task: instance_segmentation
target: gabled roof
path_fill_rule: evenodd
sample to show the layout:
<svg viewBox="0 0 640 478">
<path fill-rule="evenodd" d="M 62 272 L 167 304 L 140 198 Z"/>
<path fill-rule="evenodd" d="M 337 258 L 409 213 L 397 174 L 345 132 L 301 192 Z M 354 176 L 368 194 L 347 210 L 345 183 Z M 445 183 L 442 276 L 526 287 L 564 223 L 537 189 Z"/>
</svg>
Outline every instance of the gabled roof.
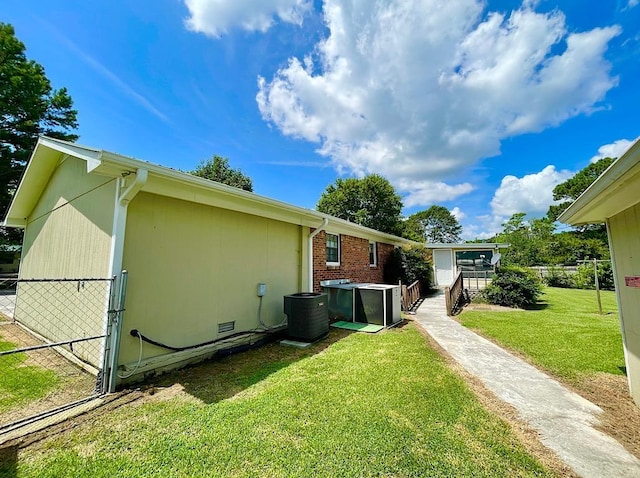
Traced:
<svg viewBox="0 0 640 478">
<path fill-rule="evenodd" d="M 332 231 L 394 244 L 412 243 L 406 239 L 355 224 L 326 214 L 292 205 L 172 169 L 107 151 L 88 147 L 48 137 L 40 137 L 38 141 L 4 220 L 4 225 L 12 227 L 24 227 L 27 218 L 36 205 L 49 180 L 63 157 L 69 155 L 86 161 L 87 172 L 109 177 L 121 177 L 139 170 L 147 170 L 148 179 L 142 191 L 259 216 L 299 225 L 317 228 L 327 219 Z"/>
<path fill-rule="evenodd" d="M 573 225 L 579 225 L 591 223 L 600 223 L 633 206 L 640 202 L 640 140 L 638 140 L 618 159 L 611 164 L 608 169 L 581 194 L 559 217 L 559 221 Z"/>
</svg>

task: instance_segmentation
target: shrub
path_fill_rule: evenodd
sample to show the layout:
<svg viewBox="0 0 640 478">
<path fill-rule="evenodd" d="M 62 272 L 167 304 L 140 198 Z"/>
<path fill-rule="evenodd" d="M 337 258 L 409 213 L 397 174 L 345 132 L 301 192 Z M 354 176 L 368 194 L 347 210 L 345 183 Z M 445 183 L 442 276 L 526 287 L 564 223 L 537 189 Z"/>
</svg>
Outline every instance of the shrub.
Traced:
<svg viewBox="0 0 640 478">
<path fill-rule="evenodd" d="M 595 289 L 595 276 L 593 263 L 584 263 L 577 267 L 577 272 L 573 277 L 574 287 L 582 289 Z M 600 262 L 598 265 L 598 277 L 600 288 L 606 290 L 615 290 L 612 266 L 610 262 Z"/>
<path fill-rule="evenodd" d="M 548 286 L 552 287 L 567 288 L 574 288 L 574 282 L 570 274 L 565 271 L 562 267 L 550 267 L 548 270 L 548 275 L 543 278 L 543 282 Z"/>
<path fill-rule="evenodd" d="M 494 278 L 490 284 L 481 293 L 483 297 L 488 303 L 510 307 L 526 308 L 534 306 L 542 292 L 542 285 L 540 280 L 532 271 L 518 267 L 512 266 L 508 267 L 502 267 L 497 270 Z"/>
<path fill-rule="evenodd" d="M 432 266 L 431 257 L 428 250 L 422 246 L 405 246 L 394 250 L 392 255 L 386 264 L 383 273 L 385 282 L 397 284 L 399 280 L 404 284 L 408 285 L 419 279 L 422 291 L 429 290 L 432 286 Z"/>
</svg>

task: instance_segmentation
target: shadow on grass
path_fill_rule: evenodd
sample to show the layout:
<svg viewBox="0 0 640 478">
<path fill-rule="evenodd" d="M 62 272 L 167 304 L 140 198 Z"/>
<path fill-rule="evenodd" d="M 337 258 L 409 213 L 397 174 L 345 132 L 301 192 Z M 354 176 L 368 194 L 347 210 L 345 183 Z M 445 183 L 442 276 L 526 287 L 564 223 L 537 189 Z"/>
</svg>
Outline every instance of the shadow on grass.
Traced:
<svg viewBox="0 0 640 478">
<path fill-rule="evenodd" d="M 549 305 L 547 302 L 542 301 L 538 301 L 536 304 L 526 308 L 526 310 L 534 310 L 536 311 L 548 309 Z"/>
<path fill-rule="evenodd" d="M 12 478 L 17 477 L 18 447 L 17 445 L 12 445 L 4 447 L 0 445 L 0 476 L 4 478 Z"/>
<path fill-rule="evenodd" d="M 274 373 L 296 362 L 320 353 L 330 346 L 354 332 L 346 330 L 331 328 L 328 336 L 313 344 L 309 348 L 303 349 L 279 344 L 279 340 L 251 349 L 192 365 L 180 370 L 174 371 L 146 382 L 146 387 L 150 388 L 159 387 L 170 387 L 177 384 L 181 386 L 185 392 L 207 404 L 213 404 L 232 397 L 246 389 L 264 380 Z"/>
</svg>

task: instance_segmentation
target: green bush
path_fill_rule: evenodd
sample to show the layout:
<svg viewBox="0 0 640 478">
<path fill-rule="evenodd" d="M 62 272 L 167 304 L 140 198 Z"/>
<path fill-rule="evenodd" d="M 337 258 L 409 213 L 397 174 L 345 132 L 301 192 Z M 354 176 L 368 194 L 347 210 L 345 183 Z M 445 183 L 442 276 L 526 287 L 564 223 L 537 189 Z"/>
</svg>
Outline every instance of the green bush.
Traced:
<svg viewBox="0 0 640 478">
<path fill-rule="evenodd" d="M 532 271 L 518 267 L 512 266 L 499 268 L 493 280 L 481 294 L 488 303 L 503 306 L 521 308 L 533 307 L 542 293 L 542 284 L 539 278 Z"/>
<path fill-rule="evenodd" d="M 385 266 L 383 273 L 385 282 L 391 284 L 397 284 L 399 280 L 404 284 L 409 285 L 419 279 L 422 291 L 429 290 L 432 286 L 433 282 L 432 280 L 433 270 L 430 253 L 424 246 L 405 246 L 396 248 Z"/>
<path fill-rule="evenodd" d="M 577 267 L 577 272 L 573 277 L 574 288 L 582 289 L 595 289 L 595 276 L 593 263 L 584 263 Z M 612 266 L 610 262 L 600 262 L 598 265 L 598 277 L 600 289 L 607 290 L 615 290 Z"/>
<path fill-rule="evenodd" d="M 563 267 L 550 267 L 548 270 L 548 275 L 543 278 L 543 282 L 548 286 L 552 287 L 565 288 L 574 288 L 574 283 L 570 274 L 565 271 Z"/>
</svg>

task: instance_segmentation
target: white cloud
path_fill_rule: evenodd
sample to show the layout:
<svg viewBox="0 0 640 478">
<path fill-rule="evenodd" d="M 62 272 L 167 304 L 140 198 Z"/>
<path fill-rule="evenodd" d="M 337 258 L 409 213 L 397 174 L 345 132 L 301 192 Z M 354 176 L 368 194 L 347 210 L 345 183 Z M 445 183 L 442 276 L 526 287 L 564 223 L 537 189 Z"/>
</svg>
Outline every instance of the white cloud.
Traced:
<svg viewBox="0 0 640 478">
<path fill-rule="evenodd" d="M 330 157 L 338 171 L 356 174 L 380 173 L 408 194 L 407 206 L 452 199 L 473 190 L 472 185 L 458 179 L 479 159 L 499 154 L 501 141 L 510 136 L 539 131 L 577 115 L 595 111 L 618 80 L 610 75 L 611 66 L 603 56 L 610 40 L 621 32 L 618 26 L 568 33 L 563 12 L 535 13 L 535 2 L 526 1 L 509 15 L 484 11 L 485 2 L 478 0 L 393 0 L 382 2 L 355 2 L 343 0 L 325 0 L 323 13 L 329 34 L 305 59 L 293 58 L 270 79 L 258 78 L 257 102 L 263 118 L 278 127 L 283 134 L 319 144 L 318 153 Z"/>
<path fill-rule="evenodd" d="M 459 222 L 465 218 L 466 218 L 466 214 L 458 207 L 454 207 L 450 212 Z"/>
<path fill-rule="evenodd" d="M 629 0 L 626 8 L 630 9 L 636 6 L 640 3 L 640 0 Z"/>
<path fill-rule="evenodd" d="M 598 153 L 591 158 L 590 163 L 595 163 L 600 159 L 605 157 L 618 158 L 622 156 L 640 137 L 639 137 L 634 140 L 621 139 L 609 144 L 603 145 L 598 149 Z"/>
<path fill-rule="evenodd" d="M 469 183 L 456 184 L 452 186 L 443 182 L 421 181 L 414 181 L 401 178 L 396 181 L 395 186 L 401 194 L 405 192 L 406 196 L 402 199 L 404 204 L 408 208 L 419 205 L 430 205 L 441 202 L 454 200 L 458 197 L 473 191 L 475 187 Z"/>
<path fill-rule="evenodd" d="M 462 240 L 484 239 L 492 237 L 499 233 L 503 230 L 502 224 L 505 222 L 506 218 L 500 216 L 490 215 L 482 215 L 480 216 L 476 216 L 472 224 L 464 224 L 461 236 Z"/>
<path fill-rule="evenodd" d="M 250 31 L 258 31 L 265 32 L 273 25 L 276 19 L 288 23 L 301 24 L 305 15 L 312 10 L 312 0 L 184 0 L 190 14 L 186 22 L 187 27 L 193 31 L 202 33 L 216 38 L 228 32 L 231 28 L 238 27 Z"/>
<path fill-rule="evenodd" d="M 492 214 L 503 217 L 509 217 L 515 213 L 520 212 L 539 216 L 546 214 L 549 207 L 553 202 L 553 188 L 575 174 L 567 170 L 557 171 L 553 165 L 549 165 L 538 173 L 526 175 L 520 178 L 510 175 L 504 177 L 491 202 Z"/>
</svg>

